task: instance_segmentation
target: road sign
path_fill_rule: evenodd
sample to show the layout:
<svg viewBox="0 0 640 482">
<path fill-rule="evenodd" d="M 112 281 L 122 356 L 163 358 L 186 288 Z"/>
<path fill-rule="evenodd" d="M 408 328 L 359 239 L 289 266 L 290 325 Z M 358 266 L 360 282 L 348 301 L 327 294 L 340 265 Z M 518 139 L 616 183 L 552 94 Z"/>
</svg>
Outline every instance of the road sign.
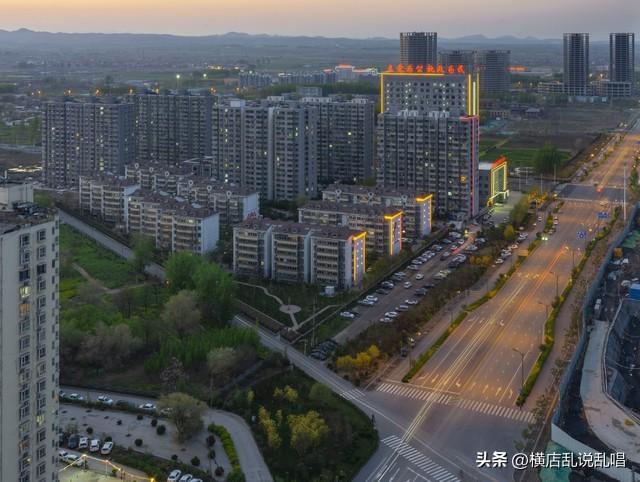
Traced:
<svg viewBox="0 0 640 482">
<path fill-rule="evenodd" d="M 599 213 L 598 211 L 597 217 L 600 219 L 607 219 L 609 215 L 607 211 L 600 211 Z"/>
<path fill-rule="evenodd" d="M 587 232 L 583 230 L 577 232 L 578 239 L 584 239 L 586 238 Z"/>
</svg>

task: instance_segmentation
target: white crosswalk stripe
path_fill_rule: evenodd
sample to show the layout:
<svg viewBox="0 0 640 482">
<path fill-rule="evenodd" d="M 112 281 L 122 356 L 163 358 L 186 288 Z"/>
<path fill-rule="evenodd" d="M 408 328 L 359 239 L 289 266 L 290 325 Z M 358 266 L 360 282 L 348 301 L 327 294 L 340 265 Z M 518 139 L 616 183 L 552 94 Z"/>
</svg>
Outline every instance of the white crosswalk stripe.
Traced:
<svg viewBox="0 0 640 482">
<path fill-rule="evenodd" d="M 443 405 L 455 406 L 460 408 L 498 417 L 510 419 L 521 422 L 529 423 L 533 421 L 533 414 L 511 407 L 484 402 L 471 399 L 463 399 L 451 394 L 424 389 L 409 385 L 403 385 L 392 383 L 382 383 L 377 386 L 375 390 L 394 395 L 417 399 L 427 402 L 437 403 Z"/>
<path fill-rule="evenodd" d="M 364 396 L 364 394 L 361 390 L 357 389 L 349 389 L 351 390 L 346 390 L 341 392 L 340 395 L 341 396 L 347 400 L 353 400 L 358 399 Z"/>
<path fill-rule="evenodd" d="M 421 470 L 431 481 L 440 482 L 460 482 L 460 479 L 439 465 L 407 443 L 403 442 L 399 437 L 392 435 L 382 439 L 382 442 Z"/>
</svg>

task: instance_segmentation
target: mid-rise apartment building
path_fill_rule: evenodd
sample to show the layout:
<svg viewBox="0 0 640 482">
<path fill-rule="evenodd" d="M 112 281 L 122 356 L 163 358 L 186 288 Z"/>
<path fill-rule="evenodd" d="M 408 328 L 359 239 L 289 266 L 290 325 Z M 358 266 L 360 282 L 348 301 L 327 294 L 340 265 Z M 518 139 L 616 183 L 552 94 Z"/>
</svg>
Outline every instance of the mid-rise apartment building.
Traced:
<svg viewBox="0 0 640 482">
<path fill-rule="evenodd" d="M 221 224 L 229 225 L 238 224 L 250 217 L 257 217 L 259 213 L 259 193 L 240 187 L 210 179 L 190 179 L 178 183 L 177 195 L 186 199 L 190 202 L 209 207 L 219 214 Z"/>
<path fill-rule="evenodd" d="M 0 325 L 0 480 L 15 482 L 54 482 L 58 480 L 57 454 L 58 422 L 59 351 L 58 264 L 59 255 L 58 216 L 33 204 L 32 188 L 6 183 L 0 186 L 0 200 L 9 202 L 0 206 Z"/>
<path fill-rule="evenodd" d="M 210 208 L 201 206 L 177 199 L 170 196 L 139 189 L 128 197 L 127 218 L 126 230 L 130 233 L 134 233 L 143 235 L 153 239 L 157 248 L 168 252 L 183 251 L 189 251 L 198 254 L 204 254 L 215 249 L 219 238 L 219 215 Z"/>
<path fill-rule="evenodd" d="M 322 200 L 340 203 L 370 205 L 378 205 L 402 209 L 403 215 L 403 235 L 408 238 L 418 239 L 430 234 L 432 227 L 432 203 L 433 195 L 413 190 L 398 190 L 381 186 L 370 187 L 360 185 L 332 184 L 322 190 Z"/>
<path fill-rule="evenodd" d="M 403 211 L 397 208 L 378 205 L 352 204 L 339 203 L 328 201 L 312 201 L 298 209 L 298 219 L 300 223 L 332 225 L 333 226 L 345 226 L 355 230 L 367 232 L 366 241 L 367 250 L 378 253 L 383 256 L 393 256 L 398 254 L 402 248 L 403 218 Z"/>
<path fill-rule="evenodd" d="M 509 91 L 511 82 L 510 73 L 510 56 L 511 54 L 509 50 L 481 50 L 476 53 L 475 65 L 478 67 L 480 88 L 481 94 L 489 95 L 493 95 Z"/>
<path fill-rule="evenodd" d="M 176 195 L 178 191 L 178 184 L 183 181 L 197 177 L 193 171 L 193 166 L 185 162 L 175 165 L 168 166 L 158 162 L 144 163 L 136 162 L 125 166 L 125 175 L 126 179 L 146 190 L 166 193 Z"/>
<path fill-rule="evenodd" d="M 506 157 L 502 156 L 493 162 L 483 162 L 479 163 L 479 193 L 481 208 L 494 205 L 496 203 L 505 203 L 509 197 L 508 180 L 508 165 Z"/>
<path fill-rule="evenodd" d="M 330 182 L 338 180 L 362 180 L 371 176 L 374 150 L 375 103 L 371 99 L 359 97 L 351 99 L 342 99 L 338 97 L 303 97 L 301 103 L 315 107 L 318 112 L 317 155 L 317 165 L 318 179 L 322 182 Z"/>
<path fill-rule="evenodd" d="M 167 167 L 192 158 L 209 155 L 211 148 L 211 113 L 213 98 L 208 95 L 187 95 L 159 94 L 150 93 L 129 95 L 127 99 L 133 105 L 135 117 L 136 159 L 144 163 L 149 162 L 156 162 Z"/>
<path fill-rule="evenodd" d="M 254 218 L 234 227 L 233 249 L 234 253 L 234 273 L 247 275 L 258 276 L 283 282 L 298 283 L 311 283 L 334 287 L 338 289 L 347 289 L 360 283 L 365 273 L 366 253 L 366 232 L 351 229 L 343 226 L 327 226 Z"/>
<path fill-rule="evenodd" d="M 135 155 L 134 119 L 134 110 L 131 104 L 107 101 L 73 102 L 69 101 L 45 103 L 43 107 L 42 124 L 42 162 L 44 183 L 50 187 L 76 186 L 80 175 L 90 175 L 101 172 L 123 173 L 125 163 L 133 162 Z"/>
<path fill-rule="evenodd" d="M 79 207 L 82 212 L 98 218 L 105 223 L 118 227 L 124 227 L 127 216 L 128 196 L 141 187 L 134 180 L 124 177 L 106 173 L 92 176 L 81 176 L 79 182 Z"/>
</svg>

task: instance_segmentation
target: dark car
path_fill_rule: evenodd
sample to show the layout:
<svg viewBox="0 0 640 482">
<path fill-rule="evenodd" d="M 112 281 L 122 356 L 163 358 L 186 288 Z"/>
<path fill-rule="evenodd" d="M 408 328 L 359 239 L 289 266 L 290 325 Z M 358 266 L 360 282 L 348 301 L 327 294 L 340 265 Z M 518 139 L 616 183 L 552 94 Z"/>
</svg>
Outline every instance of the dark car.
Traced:
<svg viewBox="0 0 640 482">
<path fill-rule="evenodd" d="M 118 400 L 115 402 L 115 406 L 118 408 L 125 409 L 132 408 L 133 406 L 134 405 L 125 400 Z"/>
<path fill-rule="evenodd" d="M 72 449 L 77 449 L 78 447 L 80 438 L 78 434 L 74 434 L 69 437 L 67 444 L 67 448 Z"/>
</svg>

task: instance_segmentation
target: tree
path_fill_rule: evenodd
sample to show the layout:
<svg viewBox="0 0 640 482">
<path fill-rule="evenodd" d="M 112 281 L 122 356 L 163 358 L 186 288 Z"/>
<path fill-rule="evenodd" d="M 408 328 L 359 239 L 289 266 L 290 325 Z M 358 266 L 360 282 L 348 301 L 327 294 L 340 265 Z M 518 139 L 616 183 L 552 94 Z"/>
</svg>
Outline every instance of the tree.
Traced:
<svg viewBox="0 0 640 482">
<path fill-rule="evenodd" d="M 361 352 L 356 355 L 355 362 L 355 367 L 360 371 L 368 369 L 370 367 L 372 360 L 368 353 L 366 352 Z"/>
<path fill-rule="evenodd" d="M 287 420 L 291 436 L 290 439 L 291 447 L 300 455 L 304 455 L 311 449 L 318 446 L 322 440 L 328 433 L 329 429 L 324 419 L 320 416 L 318 412 L 312 410 L 303 415 L 289 415 Z"/>
<path fill-rule="evenodd" d="M 98 322 L 93 333 L 87 335 L 81 344 L 77 359 L 94 366 L 102 368 L 109 369 L 120 367 L 140 346 L 140 341 L 132 335 L 129 326 L 123 323 L 111 326 L 108 326 L 102 322 Z"/>
<path fill-rule="evenodd" d="M 184 251 L 180 251 L 172 254 L 165 263 L 165 270 L 167 283 L 169 288 L 172 293 L 176 293 L 182 289 L 194 289 L 193 277 L 194 273 L 201 261 L 192 253 Z"/>
<path fill-rule="evenodd" d="M 561 155 L 557 148 L 550 143 L 546 142 L 542 148 L 537 151 L 534 157 L 534 164 L 537 172 L 544 174 L 552 174 L 554 170 L 554 166 L 559 166 L 561 159 Z"/>
<path fill-rule="evenodd" d="M 161 410 L 167 410 L 170 419 L 174 424 L 176 429 L 178 441 L 183 442 L 192 437 L 200 431 L 203 425 L 202 417 L 206 409 L 205 404 L 187 394 L 179 392 L 175 392 L 161 397 L 158 401 L 158 408 Z"/>
<path fill-rule="evenodd" d="M 511 240 L 512 242 L 515 237 L 515 231 L 514 227 L 510 224 L 505 227 L 505 228 L 503 232 L 503 236 L 505 240 L 510 242 Z"/>
<path fill-rule="evenodd" d="M 133 244 L 132 248 L 133 254 L 132 265 L 137 273 L 144 274 L 146 266 L 151 263 L 155 246 L 154 240 L 147 236 L 136 234 L 133 238 Z"/>
<path fill-rule="evenodd" d="M 232 374 L 236 363 L 236 353 L 234 349 L 230 347 L 221 347 L 210 351 L 207 355 L 207 367 L 210 377 L 210 390 L 213 389 L 214 382 L 217 378 L 222 386 Z"/>
<path fill-rule="evenodd" d="M 379 348 L 375 345 L 371 345 L 367 350 L 367 353 L 370 357 L 372 361 L 376 360 L 380 356 L 380 352 Z"/>
<path fill-rule="evenodd" d="M 309 393 L 309 397 L 310 399 L 325 405 L 331 405 L 334 399 L 331 390 L 325 385 L 316 382 L 312 386 Z"/>
<path fill-rule="evenodd" d="M 175 357 L 172 357 L 166 367 L 162 371 L 160 375 L 163 386 L 166 390 L 171 392 L 176 391 L 179 383 L 185 381 L 187 376 L 181 361 Z"/>
<path fill-rule="evenodd" d="M 161 317 L 165 331 L 171 334 L 185 335 L 195 333 L 200 328 L 201 314 L 199 310 L 194 292 L 186 290 L 182 290 L 169 298 L 164 307 Z"/>
<path fill-rule="evenodd" d="M 355 359 L 349 355 L 345 355 L 337 358 L 336 362 L 336 366 L 338 370 L 347 371 L 352 371 L 355 366 Z"/>
<path fill-rule="evenodd" d="M 197 268 L 193 277 L 194 285 L 198 300 L 205 318 L 220 322 L 228 320 L 231 315 L 236 286 L 229 274 L 225 272 L 215 263 L 208 263 L 202 262 Z"/>
<path fill-rule="evenodd" d="M 288 385 L 283 388 L 277 387 L 274 391 L 273 398 L 279 400 L 284 400 L 290 403 L 295 404 L 298 400 L 299 396 L 297 390 Z"/>
<path fill-rule="evenodd" d="M 259 424 L 263 431 L 267 439 L 267 446 L 272 450 L 277 450 L 281 445 L 282 440 L 278 430 L 278 426 L 275 420 L 271 417 L 269 412 L 265 408 L 261 406 L 258 413 L 258 418 Z"/>
</svg>

